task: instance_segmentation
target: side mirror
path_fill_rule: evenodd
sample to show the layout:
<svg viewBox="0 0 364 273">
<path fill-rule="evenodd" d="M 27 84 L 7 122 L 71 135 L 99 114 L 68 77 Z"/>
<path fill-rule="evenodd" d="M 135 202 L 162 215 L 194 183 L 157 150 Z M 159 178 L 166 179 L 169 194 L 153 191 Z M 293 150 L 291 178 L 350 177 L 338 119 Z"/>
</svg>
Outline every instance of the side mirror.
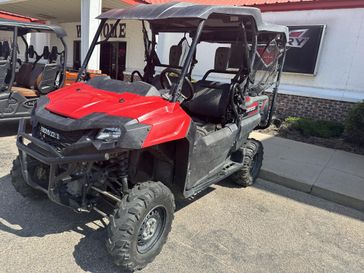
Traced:
<svg viewBox="0 0 364 273">
<path fill-rule="evenodd" d="M 34 58 L 35 53 L 34 46 L 32 45 L 30 46 L 29 46 L 28 50 L 28 54 L 29 58 Z"/>
</svg>

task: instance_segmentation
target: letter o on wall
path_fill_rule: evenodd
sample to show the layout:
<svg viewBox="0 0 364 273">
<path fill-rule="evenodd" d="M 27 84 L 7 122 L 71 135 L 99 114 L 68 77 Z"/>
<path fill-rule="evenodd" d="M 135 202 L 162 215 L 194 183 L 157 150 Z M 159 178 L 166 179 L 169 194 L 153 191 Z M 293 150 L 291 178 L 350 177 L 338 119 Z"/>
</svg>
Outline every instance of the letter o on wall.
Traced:
<svg viewBox="0 0 364 273">
<path fill-rule="evenodd" d="M 108 33 L 109 35 L 110 28 L 109 24 L 105 24 L 103 29 L 103 33 L 104 37 L 107 37 Z"/>
</svg>

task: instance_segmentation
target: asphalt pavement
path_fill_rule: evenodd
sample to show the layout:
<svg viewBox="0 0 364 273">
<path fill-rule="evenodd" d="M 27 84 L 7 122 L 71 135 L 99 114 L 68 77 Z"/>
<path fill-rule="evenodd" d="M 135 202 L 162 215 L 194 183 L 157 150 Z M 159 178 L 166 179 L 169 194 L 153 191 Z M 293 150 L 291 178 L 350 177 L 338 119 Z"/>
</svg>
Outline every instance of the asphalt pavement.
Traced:
<svg viewBox="0 0 364 273">
<path fill-rule="evenodd" d="M 169 239 L 162 252 L 151 265 L 144 269 L 143 273 L 179 273 L 218 272 L 224 273 L 263 272 L 364 272 L 364 213 L 300 192 L 261 180 L 254 186 L 246 189 L 238 188 L 227 180 L 210 188 L 192 200 L 179 204 Z M 114 266 L 104 247 L 105 231 L 104 225 L 97 214 L 79 214 L 46 200 L 40 201 L 32 201 L 25 199 L 15 192 L 10 182 L 9 172 L 12 160 L 16 157 L 15 138 L 9 133 L 0 133 L 0 202 L 0 273 L 26 272 L 30 273 L 57 272 L 122 272 Z"/>
</svg>

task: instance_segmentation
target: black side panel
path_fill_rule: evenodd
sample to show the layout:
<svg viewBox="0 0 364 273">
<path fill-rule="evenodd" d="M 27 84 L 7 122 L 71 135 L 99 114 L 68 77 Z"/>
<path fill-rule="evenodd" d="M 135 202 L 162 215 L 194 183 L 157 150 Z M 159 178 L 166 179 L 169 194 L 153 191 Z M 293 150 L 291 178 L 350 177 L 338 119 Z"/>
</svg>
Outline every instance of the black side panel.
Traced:
<svg viewBox="0 0 364 273">
<path fill-rule="evenodd" d="M 187 178 L 185 190 L 189 190 L 222 170 L 226 161 L 229 156 L 239 130 L 235 124 L 231 124 L 222 129 L 204 136 L 200 136 L 195 142 L 193 149 L 190 153 L 190 171 Z"/>
<path fill-rule="evenodd" d="M 240 129 L 239 134 L 237 139 L 236 144 L 234 148 L 234 151 L 238 150 L 245 142 L 248 138 L 250 133 L 258 126 L 261 120 L 261 115 L 259 114 L 254 115 L 254 116 L 243 119 L 240 124 Z"/>
<path fill-rule="evenodd" d="M 34 106 L 38 99 L 36 98 L 27 99 L 18 93 L 1 92 L 0 95 L 0 121 L 2 120 L 11 119 L 15 119 L 25 117 L 29 117 L 31 113 Z"/>
</svg>

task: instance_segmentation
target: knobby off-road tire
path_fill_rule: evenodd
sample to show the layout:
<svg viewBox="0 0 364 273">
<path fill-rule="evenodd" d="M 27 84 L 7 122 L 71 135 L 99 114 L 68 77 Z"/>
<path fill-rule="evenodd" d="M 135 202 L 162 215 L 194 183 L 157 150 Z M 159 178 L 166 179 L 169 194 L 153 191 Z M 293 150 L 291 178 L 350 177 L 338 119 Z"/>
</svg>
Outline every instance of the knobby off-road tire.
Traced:
<svg viewBox="0 0 364 273">
<path fill-rule="evenodd" d="M 240 149 L 245 149 L 243 167 L 238 171 L 231 176 L 232 181 L 239 186 L 246 187 L 250 186 L 254 184 L 259 174 L 260 170 L 262 166 L 264 152 L 262 143 L 260 141 L 253 139 L 248 139 L 247 143 Z"/>
<path fill-rule="evenodd" d="M 170 189 L 160 182 L 145 182 L 135 186 L 128 195 L 126 195 L 118 205 L 114 212 L 110 217 L 110 222 L 108 228 L 108 237 L 106 243 L 107 250 L 113 258 L 116 265 L 127 271 L 141 270 L 148 264 L 160 253 L 170 231 L 174 215 L 175 206 L 174 197 Z"/>
<path fill-rule="evenodd" d="M 47 197 L 44 193 L 35 189 L 34 189 L 26 183 L 23 177 L 21 167 L 19 156 L 17 156 L 17 157 L 13 162 L 13 166 L 11 172 L 11 180 L 12 184 L 17 192 L 21 194 L 23 197 L 28 198 L 35 200 L 39 200 L 44 199 Z"/>
</svg>

